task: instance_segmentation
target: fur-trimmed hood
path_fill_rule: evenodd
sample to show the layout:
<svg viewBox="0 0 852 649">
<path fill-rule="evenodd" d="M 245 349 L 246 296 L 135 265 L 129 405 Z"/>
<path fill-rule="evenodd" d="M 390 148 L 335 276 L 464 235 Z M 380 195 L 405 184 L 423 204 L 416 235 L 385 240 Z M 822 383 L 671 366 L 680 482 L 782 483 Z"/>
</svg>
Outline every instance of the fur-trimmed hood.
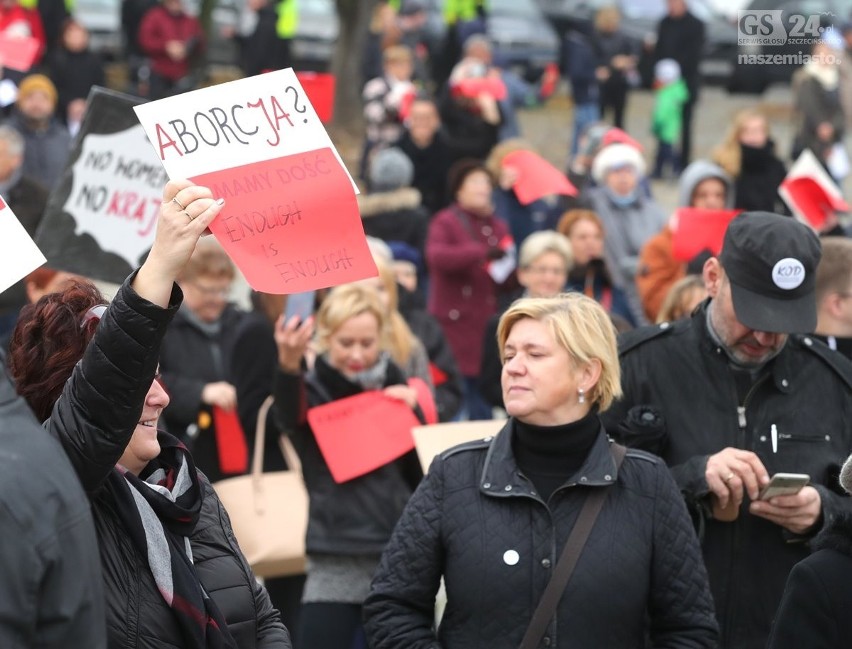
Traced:
<svg viewBox="0 0 852 649">
<path fill-rule="evenodd" d="M 421 206 L 421 194 L 416 188 L 407 187 L 385 192 L 379 192 L 366 195 L 361 194 L 357 196 L 358 207 L 362 218 L 367 218 L 381 214 L 403 210 L 412 210 Z"/>
</svg>

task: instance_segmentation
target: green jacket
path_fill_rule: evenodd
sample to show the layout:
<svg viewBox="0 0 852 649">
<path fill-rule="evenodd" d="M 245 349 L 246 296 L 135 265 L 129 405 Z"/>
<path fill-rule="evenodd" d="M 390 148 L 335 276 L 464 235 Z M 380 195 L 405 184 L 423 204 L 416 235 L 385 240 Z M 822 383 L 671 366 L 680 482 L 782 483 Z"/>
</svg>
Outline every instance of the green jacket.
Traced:
<svg viewBox="0 0 852 649">
<path fill-rule="evenodd" d="M 689 92 L 683 78 L 657 90 L 652 120 L 652 132 L 654 136 L 664 143 L 673 144 L 678 140 L 682 127 L 682 106 L 689 100 Z"/>
</svg>

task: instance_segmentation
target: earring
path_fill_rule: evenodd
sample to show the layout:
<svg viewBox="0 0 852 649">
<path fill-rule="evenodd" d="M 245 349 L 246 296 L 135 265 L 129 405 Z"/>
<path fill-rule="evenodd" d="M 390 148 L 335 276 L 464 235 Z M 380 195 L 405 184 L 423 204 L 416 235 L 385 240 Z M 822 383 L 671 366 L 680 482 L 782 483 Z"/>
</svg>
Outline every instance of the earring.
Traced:
<svg viewBox="0 0 852 649">
<path fill-rule="evenodd" d="M 585 403 L 585 392 L 583 388 L 578 388 L 578 403 L 582 404 Z"/>
</svg>

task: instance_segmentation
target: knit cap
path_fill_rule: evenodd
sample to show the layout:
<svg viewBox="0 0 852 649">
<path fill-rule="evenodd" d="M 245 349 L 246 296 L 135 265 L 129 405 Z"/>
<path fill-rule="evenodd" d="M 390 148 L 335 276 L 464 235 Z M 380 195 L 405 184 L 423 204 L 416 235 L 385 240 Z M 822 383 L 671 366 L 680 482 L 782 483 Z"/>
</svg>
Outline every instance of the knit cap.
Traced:
<svg viewBox="0 0 852 649">
<path fill-rule="evenodd" d="M 42 74 L 33 74 L 24 78 L 21 82 L 18 89 L 18 101 L 19 103 L 28 96 L 35 92 L 41 91 L 48 95 L 55 106 L 58 96 L 56 87 L 48 77 Z"/>
</svg>

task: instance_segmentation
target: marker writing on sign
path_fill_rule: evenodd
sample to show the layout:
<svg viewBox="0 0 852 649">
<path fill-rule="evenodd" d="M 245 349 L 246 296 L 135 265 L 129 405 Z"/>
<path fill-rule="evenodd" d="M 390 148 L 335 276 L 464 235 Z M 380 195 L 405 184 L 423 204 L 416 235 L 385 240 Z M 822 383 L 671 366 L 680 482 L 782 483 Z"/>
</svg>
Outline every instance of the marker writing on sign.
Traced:
<svg viewBox="0 0 852 649">
<path fill-rule="evenodd" d="M 163 123 L 155 123 L 158 155 L 163 161 L 171 150 L 179 156 L 189 155 L 207 147 L 212 148 L 236 143 L 247 146 L 261 137 L 269 146 L 276 147 L 282 142 L 282 128 L 295 128 L 298 122 L 308 124 L 307 107 L 302 105 L 298 90 L 292 85 L 284 89 L 282 100 L 274 95 L 247 101 L 243 104 L 234 104 L 227 108 L 216 106 L 195 112 L 191 117 L 173 119 Z M 293 122 L 291 110 L 299 114 Z"/>
</svg>

